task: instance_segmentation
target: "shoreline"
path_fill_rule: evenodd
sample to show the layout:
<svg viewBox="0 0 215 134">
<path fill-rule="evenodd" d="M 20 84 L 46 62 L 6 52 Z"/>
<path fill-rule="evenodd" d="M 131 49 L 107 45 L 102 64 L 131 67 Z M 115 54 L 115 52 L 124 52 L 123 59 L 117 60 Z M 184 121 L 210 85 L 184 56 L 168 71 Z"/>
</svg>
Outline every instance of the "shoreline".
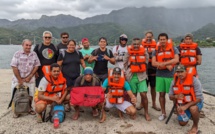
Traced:
<svg viewBox="0 0 215 134">
<path fill-rule="evenodd" d="M 85 112 L 80 114 L 80 118 L 76 121 L 72 120 L 71 118 L 74 113 L 74 110 L 66 114 L 66 120 L 60 124 L 60 129 L 54 129 L 53 124 L 49 122 L 37 124 L 36 120 L 36 116 L 28 115 L 22 116 L 16 119 L 12 118 L 12 114 L 11 109 L 7 109 L 8 104 L 10 100 L 11 92 L 10 88 L 12 76 L 12 69 L 0 69 L 1 78 L 0 81 L 1 88 L 0 93 L 3 97 L 0 97 L 0 104 L 1 108 L 0 115 L 0 134 L 9 134 L 14 133 L 18 134 L 23 133 L 35 134 L 48 133 L 59 133 L 68 134 L 72 133 L 85 134 L 98 134 L 116 134 L 114 133 L 123 134 L 131 134 L 129 133 L 138 134 L 174 134 L 172 133 L 182 134 L 186 133 L 192 126 L 192 120 L 187 125 L 183 127 L 179 126 L 177 121 L 177 117 L 174 113 L 167 126 L 164 121 L 159 121 L 158 117 L 162 112 L 158 112 L 151 108 L 151 99 L 150 92 L 148 92 L 149 106 L 149 111 L 152 121 L 148 122 L 145 119 L 143 114 L 144 110 L 137 111 L 137 116 L 136 120 L 131 120 L 128 116 L 124 114 L 124 120 L 119 119 L 116 109 L 111 109 L 110 112 L 107 112 L 107 120 L 103 123 L 99 123 L 99 117 L 92 117 L 92 112 L 90 108 L 84 108 Z M 204 93 L 204 105 L 203 110 L 206 116 L 205 118 L 200 118 L 199 126 L 199 130 L 203 133 L 211 134 L 215 133 L 214 126 L 215 128 L 215 103 L 215 98 Z M 166 97 L 166 105 L 167 117 L 172 107 L 173 103 L 169 99 L 167 94 Z M 158 93 L 157 96 L 156 102 L 159 107 L 158 97 Z M 138 95 L 138 100 L 137 107 L 140 102 L 140 98 Z"/>
</svg>

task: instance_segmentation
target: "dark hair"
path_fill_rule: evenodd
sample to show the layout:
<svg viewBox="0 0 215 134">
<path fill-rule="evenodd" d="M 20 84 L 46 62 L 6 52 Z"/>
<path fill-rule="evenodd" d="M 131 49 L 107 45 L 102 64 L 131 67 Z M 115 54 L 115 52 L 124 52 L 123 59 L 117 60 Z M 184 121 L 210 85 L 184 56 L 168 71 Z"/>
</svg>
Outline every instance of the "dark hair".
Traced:
<svg viewBox="0 0 215 134">
<path fill-rule="evenodd" d="M 61 34 L 61 38 L 63 35 L 68 35 L 69 38 L 69 34 L 66 32 L 62 32 Z"/>
<path fill-rule="evenodd" d="M 72 39 L 73 40 L 69 40 L 67 43 L 68 46 L 70 42 L 73 42 L 75 45 L 76 47 L 76 41 Z"/>
<path fill-rule="evenodd" d="M 132 39 L 132 41 L 139 40 L 141 39 L 136 37 Z"/>
<path fill-rule="evenodd" d="M 161 36 L 165 36 L 168 41 L 168 35 L 165 33 L 160 33 L 158 36 L 158 40 L 159 40 Z"/>
<path fill-rule="evenodd" d="M 99 43 L 102 39 L 106 41 L 106 45 L 108 45 L 107 40 L 105 37 L 100 37 L 99 39 Z"/>
<path fill-rule="evenodd" d="M 149 32 L 153 37 L 153 32 L 150 30 L 149 30 L 145 32 L 145 37 Z"/>
<path fill-rule="evenodd" d="M 50 65 L 50 71 L 52 71 L 54 67 L 56 67 L 60 68 L 60 65 L 56 63 L 54 63 Z"/>
<path fill-rule="evenodd" d="M 183 43 L 184 41 L 183 37 L 180 42 Z"/>
</svg>

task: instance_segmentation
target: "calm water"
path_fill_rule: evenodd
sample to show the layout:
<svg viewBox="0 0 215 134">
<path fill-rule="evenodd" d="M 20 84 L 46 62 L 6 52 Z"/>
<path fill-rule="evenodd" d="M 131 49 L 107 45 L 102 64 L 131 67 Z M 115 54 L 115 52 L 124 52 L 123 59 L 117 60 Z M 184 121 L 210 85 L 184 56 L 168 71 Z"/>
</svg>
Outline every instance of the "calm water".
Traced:
<svg viewBox="0 0 215 134">
<path fill-rule="evenodd" d="M 201 82 L 203 85 L 204 89 L 214 94 L 215 94 L 215 76 L 214 78 L 215 71 L 215 67 L 214 69 L 215 63 L 215 48 L 201 48 L 202 54 L 203 54 L 202 65 L 197 67 L 199 74 L 199 75 Z M 17 50 L 21 50 L 22 48 L 22 46 L 18 45 L 0 45 L 0 69 L 9 69 L 10 67 L 10 63 L 13 55 Z"/>
</svg>

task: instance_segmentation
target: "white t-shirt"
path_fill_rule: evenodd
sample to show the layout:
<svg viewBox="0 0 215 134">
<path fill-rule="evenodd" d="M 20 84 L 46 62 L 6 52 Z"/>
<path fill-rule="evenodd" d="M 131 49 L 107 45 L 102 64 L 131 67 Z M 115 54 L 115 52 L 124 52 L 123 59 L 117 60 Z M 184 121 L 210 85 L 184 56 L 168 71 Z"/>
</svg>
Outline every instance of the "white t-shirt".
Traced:
<svg viewBox="0 0 215 134">
<path fill-rule="evenodd" d="M 112 51 L 114 55 L 116 62 L 115 66 L 120 68 L 123 69 L 124 69 L 123 60 L 123 58 L 125 54 L 125 53 L 129 52 L 127 50 L 127 46 L 123 47 L 121 45 L 117 45 L 116 47 L 115 45 Z M 118 50 L 117 48 L 118 46 Z"/>
</svg>

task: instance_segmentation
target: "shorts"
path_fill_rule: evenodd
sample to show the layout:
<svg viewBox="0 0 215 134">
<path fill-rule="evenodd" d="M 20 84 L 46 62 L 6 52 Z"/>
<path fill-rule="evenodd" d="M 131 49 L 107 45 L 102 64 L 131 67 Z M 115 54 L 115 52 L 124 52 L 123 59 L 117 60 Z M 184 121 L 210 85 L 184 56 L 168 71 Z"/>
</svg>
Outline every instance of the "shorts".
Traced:
<svg viewBox="0 0 215 134">
<path fill-rule="evenodd" d="M 150 83 L 150 87 L 155 87 L 156 83 L 156 76 L 148 76 L 147 83 L 147 88 Z"/>
<path fill-rule="evenodd" d="M 108 77 L 108 74 L 96 74 L 97 76 L 100 80 L 101 84 L 105 81 L 104 80 Z"/>
<path fill-rule="evenodd" d="M 131 79 L 129 83 L 131 87 L 132 92 L 134 93 L 147 92 L 148 90 L 147 83 L 146 85 L 146 80 L 139 81 L 139 80 L 136 74 L 134 74 Z"/>
<path fill-rule="evenodd" d="M 34 98 L 35 105 L 39 104 L 43 104 L 47 105 L 53 103 L 51 101 L 41 100 L 37 99 L 39 98 Z"/>
<path fill-rule="evenodd" d="M 25 82 L 23 83 L 24 85 L 29 87 L 29 94 L 32 98 L 34 96 L 35 90 L 35 82 L 33 83 L 27 83 Z M 12 81 L 11 88 L 12 93 L 11 91 L 12 94 L 14 89 L 18 84 L 18 82 L 16 82 Z"/>
<path fill-rule="evenodd" d="M 116 107 L 117 109 L 125 113 L 126 113 L 126 109 L 131 106 L 133 105 L 129 102 L 127 101 L 125 101 L 121 104 L 111 104 L 108 99 L 106 99 L 106 103 L 105 107 L 108 108 Z"/>
<path fill-rule="evenodd" d="M 195 105 L 197 106 L 199 111 L 203 108 L 203 101 L 200 102 Z M 189 109 L 189 107 L 186 111 L 185 109 L 185 112 L 190 120 L 191 117 L 191 113 Z M 178 119 L 179 121 L 183 121 L 182 117 L 179 115 L 178 114 Z"/>
<path fill-rule="evenodd" d="M 170 86 L 173 79 L 173 78 L 158 77 L 156 77 L 156 92 L 162 92 L 169 93 Z"/>
<path fill-rule="evenodd" d="M 66 83 L 67 87 L 73 87 L 75 83 L 76 78 L 80 77 L 78 76 L 73 78 L 66 76 L 68 75 L 63 75 L 66 80 Z"/>
</svg>

